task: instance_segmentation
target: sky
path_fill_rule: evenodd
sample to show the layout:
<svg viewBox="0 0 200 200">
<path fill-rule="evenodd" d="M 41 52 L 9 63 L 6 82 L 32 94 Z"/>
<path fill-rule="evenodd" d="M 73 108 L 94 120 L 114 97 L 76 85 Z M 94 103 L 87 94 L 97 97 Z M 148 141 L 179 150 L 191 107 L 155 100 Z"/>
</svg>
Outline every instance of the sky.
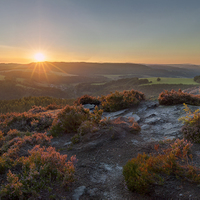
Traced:
<svg viewBox="0 0 200 200">
<path fill-rule="evenodd" d="M 39 52 L 44 53 L 46 61 L 67 62 L 107 62 L 159 64 L 176 64 L 181 63 L 200 64 L 200 0 L 0 0 L 0 63 L 25 63 L 34 62 L 34 55 Z"/>
</svg>

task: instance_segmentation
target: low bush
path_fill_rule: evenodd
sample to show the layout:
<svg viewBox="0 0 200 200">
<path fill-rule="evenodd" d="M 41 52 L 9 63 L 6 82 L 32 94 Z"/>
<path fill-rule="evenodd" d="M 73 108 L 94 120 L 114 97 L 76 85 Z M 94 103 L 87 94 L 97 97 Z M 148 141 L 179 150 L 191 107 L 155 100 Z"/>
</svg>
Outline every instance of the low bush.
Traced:
<svg viewBox="0 0 200 200">
<path fill-rule="evenodd" d="M 171 92 L 166 90 L 163 92 L 159 94 L 159 98 L 158 98 L 160 106 L 161 105 L 169 105 L 182 104 L 184 103 L 192 105 L 200 105 L 200 95 L 192 95 L 187 93 L 183 93 L 179 88 L 179 91 L 177 92 L 173 90 L 171 90 Z"/>
<path fill-rule="evenodd" d="M 63 106 L 62 105 L 58 105 L 55 103 L 53 103 L 45 107 L 45 110 L 54 110 L 63 108 Z"/>
<path fill-rule="evenodd" d="M 61 183 L 62 186 L 66 187 L 69 183 L 73 182 L 73 175 L 75 171 L 74 166 L 75 161 L 76 163 L 76 157 L 72 156 L 70 160 L 66 162 L 67 155 L 61 155 L 57 151 L 56 153 L 55 148 L 51 147 L 45 148 L 46 147 L 41 148 L 38 144 L 33 149 L 29 151 L 30 156 L 26 157 L 22 157 L 16 160 L 14 164 L 21 168 L 21 174 L 13 174 L 10 169 L 7 174 L 7 182 L 2 185 L 0 192 L 1 197 L 8 199 L 26 199 L 31 196 L 33 197 L 37 197 L 39 192 L 43 189 L 47 189 L 51 185 L 54 183 Z"/>
<path fill-rule="evenodd" d="M 197 143 L 200 143 L 200 110 L 198 109 L 193 112 L 190 110 L 186 104 L 184 104 L 185 108 L 186 116 L 180 118 L 179 120 L 183 122 L 184 124 L 184 125 L 181 130 L 185 138 Z"/>
<path fill-rule="evenodd" d="M 97 131 L 100 129 L 96 126 L 98 125 L 94 122 L 89 120 L 82 122 L 80 126 L 79 127 L 78 131 L 82 136 L 88 133 L 92 133 Z"/>
<path fill-rule="evenodd" d="M 34 106 L 36 105 L 32 106 L 32 108 L 27 112 L 33 113 L 33 114 L 41 112 L 45 112 L 47 110 L 45 108 L 40 106 Z"/>
<path fill-rule="evenodd" d="M 135 132 L 134 133 L 136 132 L 137 133 L 141 131 L 141 127 L 139 125 L 134 119 L 135 118 L 129 118 L 129 123 L 131 123 L 131 125 L 129 127 L 131 128 L 131 132 Z"/>
<path fill-rule="evenodd" d="M 113 93 L 112 93 L 106 96 L 102 96 L 100 100 L 101 100 L 101 105 L 104 111 L 116 111 L 127 108 L 134 105 L 138 105 L 140 101 L 145 99 L 145 98 L 144 94 L 138 91 L 133 90 L 129 91 L 126 91 L 126 90 L 122 92 L 115 91 L 117 92 Z"/>
<path fill-rule="evenodd" d="M 155 184 L 161 184 L 164 182 L 164 178 L 163 174 L 169 175 L 174 173 L 178 177 L 189 179 L 191 181 L 195 182 L 200 183 L 200 170 L 194 166 L 189 163 L 192 161 L 192 155 L 189 155 L 190 149 L 192 144 L 186 140 L 182 139 L 183 140 L 177 139 L 175 142 L 170 144 L 170 147 L 164 150 L 159 150 L 159 145 L 155 145 L 156 154 L 152 154 L 148 155 L 144 153 L 142 154 L 138 154 L 138 156 L 127 162 L 127 163 L 123 168 L 123 173 L 128 189 L 132 191 L 136 191 L 140 193 L 146 193 L 150 191 Z"/>
<path fill-rule="evenodd" d="M 39 133 L 21 132 L 17 130 L 11 130 L 6 134 L 0 133 L 0 172 L 1 178 L 0 199 L 29 199 L 29 197 L 36 198 L 41 198 L 40 193 L 50 188 L 50 189 L 59 186 L 68 187 L 70 183 L 74 181 L 73 175 L 75 170 L 74 165 L 76 162 L 76 157 L 72 156 L 70 160 L 67 161 L 67 155 L 62 155 L 58 152 L 53 147 L 49 146 L 52 136 L 49 136 L 45 133 Z M 44 147 L 40 147 L 41 144 Z"/>
<path fill-rule="evenodd" d="M 83 104 L 81 105 L 87 104 L 91 104 L 100 105 L 101 102 L 98 100 L 98 98 L 91 96 L 90 96 L 86 94 L 87 95 L 84 95 L 77 99 L 74 103 L 75 104 L 79 104 L 77 105 Z"/>
<path fill-rule="evenodd" d="M 66 107 L 61 110 L 61 111 L 54 120 L 51 127 L 50 132 L 52 135 L 56 135 L 60 133 L 72 133 L 72 132 L 76 133 L 81 124 L 85 121 L 89 121 L 87 120 L 94 122 L 98 124 L 101 119 L 101 116 L 103 111 L 98 109 L 97 107 L 95 108 L 94 113 L 91 113 L 88 109 L 84 109 L 84 108 L 82 105 L 78 106 L 71 106 L 67 105 Z"/>
<path fill-rule="evenodd" d="M 9 113 L 0 115 L 0 130 L 1 130 L 5 133 L 6 133 L 11 129 L 16 129 L 20 131 L 44 131 L 50 127 L 52 125 L 53 119 L 51 114 L 41 113 L 35 113 L 35 114 L 27 112 L 23 112 L 25 113 Z"/>
</svg>

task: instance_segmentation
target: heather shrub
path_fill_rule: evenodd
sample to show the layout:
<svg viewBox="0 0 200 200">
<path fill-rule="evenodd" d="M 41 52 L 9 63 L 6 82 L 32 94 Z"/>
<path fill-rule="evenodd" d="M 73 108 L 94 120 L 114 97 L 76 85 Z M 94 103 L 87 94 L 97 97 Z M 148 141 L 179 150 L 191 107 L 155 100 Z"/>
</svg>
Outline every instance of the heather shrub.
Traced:
<svg viewBox="0 0 200 200">
<path fill-rule="evenodd" d="M 192 165 L 192 154 L 189 155 L 190 149 L 192 144 L 186 140 L 182 139 L 182 140 L 178 139 L 170 144 L 169 148 L 165 149 L 159 149 L 159 145 L 155 145 L 155 149 L 158 153 L 148 155 L 144 153 L 139 155 L 135 158 L 129 160 L 123 168 L 123 173 L 128 189 L 132 191 L 136 191 L 140 193 L 146 193 L 152 190 L 153 184 L 162 184 L 164 180 L 164 176 L 161 175 L 164 174 L 168 175 L 172 174 L 177 176 L 175 177 L 186 178 L 191 181 L 195 182 L 200 183 L 200 169 Z"/>
<path fill-rule="evenodd" d="M 83 104 L 81 105 L 87 104 L 91 104 L 100 105 L 101 102 L 98 100 L 98 98 L 91 96 L 90 96 L 86 94 L 87 95 L 84 95 L 77 99 L 74 103 L 75 104 L 79 104 L 77 105 Z"/>
<path fill-rule="evenodd" d="M 66 133 L 77 132 L 78 130 L 78 129 L 83 122 L 88 120 L 97 123 L 99 123 L 100 119 L 101 119 L 102 111 L 100 110 L 96 107 L 94 113 L 89 113 L 91 112 L 87 109 L 84 109 L 82 105 L 78 106 L 70 106 L 68 105 L 63 109 L 61 111 L 54 120 L 51 127 L 50 132 L 52 135 L 56 135 L 60 133 Z"/>
<path fill-rule="evenodd" d="M 30 196 L 34 197 L 38 196 L 37 193 L 51 185 L 55 183 L 61 183 L 62 186 L 66 187 L 70 183 L 74 181 L 73 175 L 75 171 L 74 166 L 75 161 L 76 163 L 76 157 L 72 156 L 70 160 L 66 161 L 68 155 L 61 155 L 57 151 L 56 153 L 55 148 L 51 147 L 45 148 L 46 147 L 41 148 L 38 144 L 32 150 L 28 151 L 30 155 L 27 157 L 22 157 L 16 160 L 14 164 L 21 168 L 21 174 L 13 174 L 10 169 L 7 175 L 7 182 L 2 186 L 0 191 L 1 197 L 5 197 L 8 199 L 26 199 Z"/>
<path fill-rule="evenodd" d="M 28 112 L 35 114 L 36 113 L 44 112 L 47 110 L 45 108 L 40 106 L 34 106 L 36 105 L 32 106 L 32 107 Z"/>
<path fill-rule="evenodd" d="M 191 111 L 186 104 L 184 104 L 185 108 L 186 116 L 179 119 L 180 120 L 184 123 L 184 125 L 181 130 L 185 138 L 197 143 L 200 143 L 200 113 L 199 109 L 196 110 L 192 113 Z"/>
<path fill-rule="evenodd" d="M 139 125 L 134 119 L 135 118 L 129 118 L 129 123 L 131 123 L 131 125 L 129 127 L 131 128 L 131 132 L 135 132 L 134 133 L 136 132 L 137 133 L 141 131 L 141 127 Z"/>
<path fill-rule="evenodd" d="M 161 105 L 171 105 L 180 104 L 184 103 L 192 105 L 200 105 L 200 96 L 198 95 L 194 95 L 186 93 L 183 93 L 179 88 L 179 91 L 177 92 L 173 90 L 171 90 L 171 92 L 166 90 L 163 92 L 159 94 L 159 98 L 158 98 L 160 106 Z"/>
<path fill-rule="evenodd" d="M 98 125 L 93 121 L 88 120 L 83 122 L 82 123 L 79 127 L 78 131 L 82 136 L 88 133 L 92 133 L 97 131 L 100 129 L 96 126 Z"/>
<path fill-rule="evenodd" d="M 102 96 L 100 100 L 101 100 L 101 105 L 104 111 L 116 111 L 127 108 L 134 105 L 138 105 L 140 101 L 145 99 L 145 98 L 144 94 L 138 91 L 133 90 L 129 91 L 126 91 L 126 90 L 122 92 L 115 91 L 117 92 L 113 93 L 112 93 L 106 96 Z"/>
<path fill-rule="evenodd" d="M 10 133 L 6 136 L 5 137 L 4 142 L 0 149 L 0 153 L 4 158 L 7 157 L 14 159 L 18 156 L 19 153 L 21 148 L 27 146 L 25 145 L 32 146 L 33 146 L 37 144 L 45 145 L 49 145 L 52 138 L 52 136 L 47 136 L 47 134 L 45 133 L 36 133 L 32 134 L 28 132 L 24 133 L 23 132 L 19 132 L 16 130 L 11 130 L 7 133 Z M 13 137 L 14 135 L 15 133 L 17 137 Z M 11 159 L 10 161 L 12 161 Z"/>
<path fill-rule="evenodd" d="M 23 113 L 9 113 L 0 115 L 0 130 L 1 130 L 5 133 L 6 133 L 11 129 L 16 129 L 20 131 L 44 131 L 50 127 L 52 125 L 53 119 L 51 114 L 41 113 L 36 113 L 34 114 L 29 112 L 25 112 Z"/>
<path fill-rule="evenodd" d="M 59 105 L 55 104 L 57 103 L 53 103 L 45 107 L 45 110 L 54 110 L 63 108 L 63 106 Z"/>
</svg>

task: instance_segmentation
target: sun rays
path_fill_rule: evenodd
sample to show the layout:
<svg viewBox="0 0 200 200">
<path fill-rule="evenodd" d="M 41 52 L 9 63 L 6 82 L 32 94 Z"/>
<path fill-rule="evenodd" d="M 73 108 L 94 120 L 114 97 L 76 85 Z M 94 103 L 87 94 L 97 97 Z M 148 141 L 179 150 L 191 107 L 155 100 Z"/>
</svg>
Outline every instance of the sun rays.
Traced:
<svg viewBox="0 0 200 200">
<path fill-rule="evenodd" d="M 32 79 L 35 74 L 36 76 L 36 74 L 40 77 L 43 77 L 43 79 L 41 78 L 41 81 L 45 81 L 49 82 L 49 76 L 54 75 L 53 72 L 57 71 L 61 72 L 66 75 L 68 75 L 68 73 L 67 73 L 54 64 L 50 62 L 44 61 L 46 62 L 36 62 L 31 64 L 31 68 L 33 68 L 32 71 L 30 79 Z M 46 80 L 44 80 L 45 77 Z M 54 71 L 53 69 L 54 67 Z"/>
</svg>

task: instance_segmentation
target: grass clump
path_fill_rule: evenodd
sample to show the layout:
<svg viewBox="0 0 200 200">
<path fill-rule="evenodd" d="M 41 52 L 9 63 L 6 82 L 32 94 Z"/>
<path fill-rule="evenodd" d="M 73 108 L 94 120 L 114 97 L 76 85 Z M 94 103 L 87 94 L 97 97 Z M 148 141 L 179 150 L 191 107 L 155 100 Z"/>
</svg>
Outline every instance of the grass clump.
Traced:
<svg viewBox="0 0 200 200">
<path fill-rule="evenodd" d="M 179 119 L 180 120 L 184 123 L 184 125 L 181 130 L 185 138 L 197 143 L 200 143 L 200 110 L 198 109 L 193 112 L 190 110 L 186 104 L 184 104 L 185 108 L 186 116 Z"/>
<path fill-rule="evenodd" d="M 115 91 L 117 92 L 113 93 L 112 93 L 106 96 L 102 96 L 101 99 L 101 104 L 104 111 L 112 111 L 110 112 L 116 111 L 127 108 L 134 105 L 138 105 L 140 101 L 145 99 L 145 98 L 144 94 L 138 91 L 134 90 L 128 91 L 126 90 L 122 92 Z"/>
<path fill-rule="evenodd" d="M 192 160 L 192 154 L 189 155 L 190 149 L 192 144 L 186 140 L 182 139 L 182 140 L 178 139 L 172 143 L 171 143 L 169 148 L 163 150 L 159 150 L 159 145 L 155 145 L 154 147 L 157 152 L 156 154 L 152 154 L 148 155 L 144 153 L 139 155 L 135 158 L 129 160 L 123 168 L 123 173 L 127 186 L 129 190 L 134 191 L 141 193 L 146 193 L 150 192 L 155 184 L 163 184 L 165 179 L 164 180 L 164 176 L 173 174 L 177 177 L 185 178 L 191 181 L 195 182 L 200 183 L 200 170 L 191 164 L 190 163 Z"/>
<path fill-rule="evenodd" d="M 187 93 L 183 93 L 179 88 L 179 91 L 177 92 L 174 90 L 169 91 L 165 90 L 165 91 L 159 94 L 159 96 L 158 100 L 160 105 L 173 105 L 187 103 L 185 104 L 196 105 L 200 105 L 200 95 L 192 95 Z"/>
<path fill-rule="evenodd" d="M 92 113 L 87 109 L 85 109 L 82 105 L 78 106 L 77 105 L 71 106 L 67 105 L 66 107 L 61 110 L 61 111 L 54 120 L 51 127 L 50 131 L 52 135 L 57 135 L 60 133 L 74 133 L 78 132 L 78 130 L 81 124 L 86 121 L 91 121 L 97 124 L 98 124 L 101 119 L 101 116 L 103 111 L 98 109 L 97 107 L 95 108 L 94 113 Z"/>
</svg>

